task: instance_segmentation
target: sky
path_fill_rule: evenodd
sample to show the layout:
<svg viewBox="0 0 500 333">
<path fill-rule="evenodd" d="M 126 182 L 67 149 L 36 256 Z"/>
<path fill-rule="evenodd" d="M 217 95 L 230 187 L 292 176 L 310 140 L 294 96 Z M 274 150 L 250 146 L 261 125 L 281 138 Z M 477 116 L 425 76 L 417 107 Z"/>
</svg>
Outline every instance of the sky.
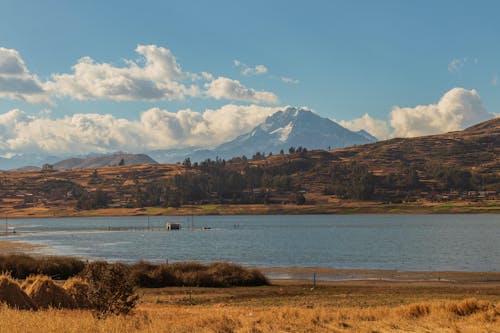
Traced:
<svg viewBox="0 0 500 333">
<path fill-rule="evenodd" d="M 249 131 L 271 114 L 288 106 L 304 107 L 354 130 L 364 129 L 381 139 L 398 136 L 407 137 L 458 130 L 498 115 L 500 111 L 500 46 L 498 42 L 500 2 L 494 1 L 264 1 L 90 1 L 22 1 L 0 0 L 0 157 L 29 152 L 70 153 L 106 152 L 119 150 L 133 152 L 190 146 L 211 147 Z"/>
</svg>

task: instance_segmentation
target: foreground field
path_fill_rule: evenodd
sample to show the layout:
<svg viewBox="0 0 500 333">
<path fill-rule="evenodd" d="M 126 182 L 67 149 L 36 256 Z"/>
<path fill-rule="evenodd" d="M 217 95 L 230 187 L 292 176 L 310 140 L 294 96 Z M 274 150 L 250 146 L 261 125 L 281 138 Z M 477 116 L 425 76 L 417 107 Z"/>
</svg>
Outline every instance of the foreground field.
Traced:
<svg viewBox="0 0 500 333">
<path fill-rule="evenodd" d="M 312 290 L 308 284 L 285 284 L 275 281 L 273 286 L 249 288 L 182 288 L 140 289 L 141 302 L 133 315 L 128 317 L 113 317 L 103 320 L 96 320 L 89 311 L 75 310 L 48 310 L 33 312 L 0 308 L 0 332 L 182 332 L 364 332 L 368 333 L 383 332 L 475 332 L 500 333 L 500 285 L 496 283 L 466 284 L 438 283 L 414 283 L 366 282 L 360 281 L 325 283 Z"/>
</svg>

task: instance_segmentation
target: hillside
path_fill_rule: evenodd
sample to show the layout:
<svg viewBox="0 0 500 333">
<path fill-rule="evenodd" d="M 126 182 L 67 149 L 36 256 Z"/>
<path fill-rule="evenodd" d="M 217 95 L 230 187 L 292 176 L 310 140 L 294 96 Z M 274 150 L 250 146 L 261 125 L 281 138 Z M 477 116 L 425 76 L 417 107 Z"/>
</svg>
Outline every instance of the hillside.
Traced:
<svg viewBox="0 0 500 333">
<path fill-rule="evenodd" d="M 175 207 L 188 204 L 288 204 L 335 204 L 342 200 L 392 202 L 436 201 L 459 200 L 466 202 L 475 202 L 488 199 L 498 200 L 500 189 L 500 119 L 496 118 L 459 132 L 408 139 L 395 139 L 331 151 L 317 150 L 308 151 L 300 149 L 292 154 L 279 154 L 257 159 L 234 158 L 228 161 L 221 160 L 190 164 L 113 166 L 96 169 L 84 169 L 76 171 L 6 172 L 0 173 L 0 213 L 14 207 L 22 208 L 71 207 L 81 209 L 91 209 L 107 207 L 142 207 L 146 206 Z"/>
<path fill-rule="evenodd" d="M 114 166 L 119 165 L 122 160 L 123 160 L 124 165 L 156 164 L 158 163 L 147 155 L 143 154 L 112 154 L 110 155 L 105 155 L 96 157 L 88 158 L 72 158 L 63 160 L 56 163 L 52 165 L 54 170 L 86 169 L 93 169 L 105 167 L 110 166 Z"/>
</svg>

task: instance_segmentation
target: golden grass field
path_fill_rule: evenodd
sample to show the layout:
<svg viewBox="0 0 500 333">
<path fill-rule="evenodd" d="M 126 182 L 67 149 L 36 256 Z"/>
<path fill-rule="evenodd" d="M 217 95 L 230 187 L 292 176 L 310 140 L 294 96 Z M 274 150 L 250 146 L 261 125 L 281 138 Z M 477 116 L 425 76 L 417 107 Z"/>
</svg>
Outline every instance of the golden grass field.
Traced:
<svg viewBox="0 0 500 333">
<path fill-rule="evenodd" d="M 142 289 L 138 291 L 142 299 L 132 316 L 113 316 L 103 320 L 96 319 L 89 310 L 63 310 L 51 309 L 36 311 L 24 311 L 0 307 L 0 332 L 123 332 L 253 332 L 359 332 L 363 333 L 388 332 L 433 332 L 474 333 L 479 332 L 500 333 L 500 282 L 486 283 L 422 283 L 370 281 L 323 282 L 313 291 L 308 284 L 273 281 L 273 285 L 260 287 L 214 288 L 180 288 Z"/>
</svg>

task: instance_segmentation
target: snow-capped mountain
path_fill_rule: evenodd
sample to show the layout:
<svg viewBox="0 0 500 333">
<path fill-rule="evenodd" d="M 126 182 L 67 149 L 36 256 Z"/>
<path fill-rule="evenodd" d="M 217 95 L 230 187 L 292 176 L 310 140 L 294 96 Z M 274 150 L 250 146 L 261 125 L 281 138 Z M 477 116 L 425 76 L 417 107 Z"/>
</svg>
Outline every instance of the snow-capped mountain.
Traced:
<svg viewBox="0 0 500 333">
<path fill-rule="evenodd" d="M 160 163 L 172 163 L 181 162 L 188 156 L 193 162 L 204 160 L 208 158 L 213 159 L 217 157 L 227 159 L 244 155 L 250 158 L 257 152 L 278 154 L 282 148 L 286 153 L 290 147 L 303 147 L 309 149 L 332 149 L 374 142 L 378 140 L 363 129 L 357 132 L 346 129 L 328 118 L 324 118 L 313 112 L 305 109 L 290 107 L 284 110 L 275 113 L 248 133 L 242 135 L 213 149 L 207 149 L 200 147 L 192 147 L 173 149 L 149 151 L 145 153 Z M 44 163 L 54 163 L 60 160 L 75 156 L 24 156 L 20 155 L 13 159 L 0 158 L 0 171 L 30 165 L 40 166 Z M 82 158 L 97 157 L 103 154 L 94 154 L 96 156 L 76 156 Z M 73 164 L 81 161 L 72 158 Z"/>
<path fill-rule="evenodd" d="M 303 109 L 290 107 L 283 111 L 280 111 L 270 116 L 261 124 L 256 127 L 249 133 L 242 135 L 231 141 L 223 144 L 214 149 L 217 155 L 222 158 L 227 158 L 244 155 L 250 157 L 257 152 L 270 153 L 268 152 L 277 153 L 282 149 L 286 151 L 291 147 L 304 147 L 308 149 L 331 149 L 369 143 L 377 141 L 377 139 L 365 131 L 354 132 L 343 127 L 330 119 L 324 118 L 311 111 Z"/>
</svg>

